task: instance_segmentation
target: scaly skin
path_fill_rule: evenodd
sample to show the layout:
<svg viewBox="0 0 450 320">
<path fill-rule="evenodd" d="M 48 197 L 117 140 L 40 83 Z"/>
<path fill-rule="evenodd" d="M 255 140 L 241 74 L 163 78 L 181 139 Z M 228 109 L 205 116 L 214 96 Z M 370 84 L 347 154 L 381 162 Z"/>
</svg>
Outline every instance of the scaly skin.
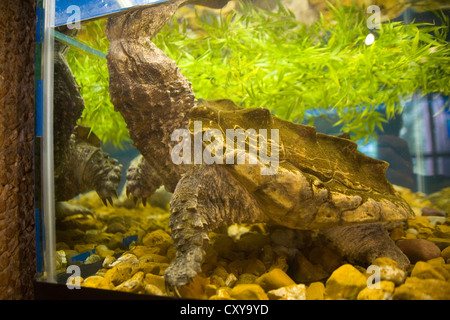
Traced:
<svg viewBox="0 0 450 320">
<path fill-rule="evenodd" d="M 110 79 L 111 102 L 124 117 L 135 145 L 142 155 L 141 161 L 130 168 L 127 191 L 137 198 L 147 197 L 162 184 L 172 193 L 170 225 L 177 252 L 176 259 L 165 272 L 166 285 L 177 288 L 190 282 L 201 269 L 209 232 L 223 225 L 238 223 L 264 222 L 299 229 L 325 228 L 324 232 L 343 253 L 370 264 L 373 259 L 380 256 L 391 257 L 402 265 L 409 264 L 408 259 L 398 250 L 381 225 L 384 221 L 405 220 L 412 211 L 407 204 L 395 194 L 393 188 L 384 177 L 386 164 L 357 153 L 355 144 L 345 139 L 316 134 L 314 128 L 292 124 L 272 116 L 267 110 L 259 109 L 243 110 L 229 102 L 220 101 L 204 102 L 195 100 L 190 84 L 173 61 L 151 42 L 152 37 L 159 31 L 185 1 L 175 0 L 134 9 L 110 18 L 106 30 L 110 45 L 107 56 Z M 258 173 L 262 162 L 252 165 L 174 165 L 170 154 L 178 141 L 171 141 L 171 134 L 177 129 L 188 128 L 189 122 L 196 119 L 222 130 L 235 127 L 262 128 L 279 125 L 282 150 L 279 174 L 263 177 Z M 357 248 L 353 244 L 366 238 L 363 245 Z M 344 225 L 364 223 L 350 228 Z"/>
<path fill-rule="evenodd" d="M 112 206 L 112 197 L 117 197 L 116 191 L 120 182 L 122 165 L 117 165 L 117 161 L 101 150 L 100 143 L 93 134 L 87 138 L 88 128 L 81 128 L 75 124 L 80 117 L 85 106 L 79 90 L 79 87 L 67 63 L 65 56 L 66 46 L 56 41 L 55 47 L 54 82 L 54 152 L 55 174 L 55 197 L 57 201 L 67 201 L 81 193 L 91 190 L 95 190 L 106 205 L 108 201 Z"/>
</svg>

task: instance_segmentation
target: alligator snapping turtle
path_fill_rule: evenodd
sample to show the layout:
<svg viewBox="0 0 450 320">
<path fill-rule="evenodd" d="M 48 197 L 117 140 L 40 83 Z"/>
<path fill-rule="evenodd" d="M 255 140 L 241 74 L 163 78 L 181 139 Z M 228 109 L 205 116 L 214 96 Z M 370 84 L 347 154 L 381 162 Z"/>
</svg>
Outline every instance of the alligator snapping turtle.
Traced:
<svg viewBox="0 0 450 320">
<path fill-rule="evenodd" d="M 101 150 L 100 140 L 91 132 L 89 128 L 77 125 L 77 120 L 81 117 L 84 107 L 84 101 L 80 93 L 79 87 L 70 69 L 65 56 L 68 46 L 62 43 L 55 41 L 54 72 L 54 134 L 55 197 L 56 201 L 67 201 L 81 193 L 95 189 L 106 206 L 108 200 L 112 205 L 112 196 L 116 196 L 116 190 L 120 182 L 122 165 L 117 165 L 117 161 Z M 73 36 L 77 30 L 61 27 L 59 31 Z M 74 207 L 64 206 L 57 206 L 57 209 L 74 209 Z"/>
<path fill-rule="evenodd" d="M 220 226 L 236 223 L 264 222 L 297 229 L 320 229 L 349 259 L 370 264 L 377 257 L 386 256 L 395 260 L 401 265 L 409 265 L 409 260 L 395 245 L 382 225 L 385 222 L 405 220 L 413 214 L 407 203 L 396 194 L 392 186 L 385 178 L 387 163 L 367 157 L 356 150 L 356 144 L 348 139 L 316 133 L 315 128 L 280 120 L 264 108 L 242 109 L 227 100 L 205 101 L 195 99 L 191 85 L 174 62 L 152 43 L 151 39 L 165 24 L 184 0 L 174 0 L 155 5 L 136 8 L 109 18 L 106 32 L 110 42 L 107 58 L 110 77 L 111 102 L 124 117 L 135 145 L 143 156 L 142 161 L 128 172 L 127 192 L 138 198 L 148 197 L 162 184 L 172 193 L 170 225 L 177 252 L 175 260 L 165 272 L 166 285 L 176 288 L 186 284 L 200 271 L 208 239 L 208 233 Z M 262 159 L 241 148 L 226 151 L 223 156 L 244 154 L 247 160 L 253 159 L 245 164 L 174 164 L 171 155 L 180 142 L 171 138 L 175 129 L 195 127 L 195 121 L 202 121 L 201 133 L 213 128 L 223 132 L 227 129 L 279 129 L 279 165 L 277 174 L 261 175 L 260 169 L 267 166 Z M 204 141 L 202 152 L 209 146 Z M 277 142 L 266 140 L 274 147 Z"/>
</svg>

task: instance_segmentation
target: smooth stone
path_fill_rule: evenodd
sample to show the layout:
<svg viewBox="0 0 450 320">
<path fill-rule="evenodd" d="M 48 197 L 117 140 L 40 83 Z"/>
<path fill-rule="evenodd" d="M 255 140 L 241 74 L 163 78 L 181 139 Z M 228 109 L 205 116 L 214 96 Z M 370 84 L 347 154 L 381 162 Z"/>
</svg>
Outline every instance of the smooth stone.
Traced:
<svg viewBox="0 0 450 320">
<path fill-rule="evenodd" d="M 95 254 L 101 257 L 102 260 L 108 256 L 114 255 L 114 251 L 109 249 L 107 246 L 103 245 L 97 245 L 99 246 L 95 247 Z"/>
<path fill-rule="evenodd" d="M 422 210 L 422 216 L 440 216 L 445 217 L 446 215 L 446 213 L 438 209 L 430 207 L 423 207 Z"/>
<path fill-rule="evenodd" d="M 135 266 L 132 263 L 128 262 L 121 262 L 123 263 L 116 264 L 110 269 L 106 272 L 104 278 L 109 282 L 110 282 L 115 286 L 116 286 L 125 281 L 131 278 L 133 270 Z"/>
<path fill-rule="evenodd" d="M 318 281 L 326 278 L 330 275 L 323 268 L 320 264 L 314 264 L 305 257 L 302 253 L 298 252 L 296 255 L 289 271 L 294 281 L 298 283 L 306 283 Z"/>
<path fill-rule="evenodd" d="M 160 249 L 159 255 L 160 254 L 165 254 L 166 251 L 168 247 L 173 245 L 173 241 L 169 234 L 166 232 L 160 229 L 158 229 L 144 236 L 144 237 L 142 241 L 143 245 L 144 245 L 148 247 L 156 247 Z"/>
<path fill-rule="evenodd" d="M 325 291 L 325 287 L 323 283 L 321 282 L 312 282 L 308 287 L 306 291 L 306 299 L 309 300 L 322 300 L 324 299 Z"/>
<path fill-rule="evenodd" d="M 144 290 L 144 273 L 140 271 L 135 274 L 129 279 L 123 282 L 114 288 L 114 290 L 132 293 L 137 293 Z"/>
<path fill-rule="evenodd" d="M 411 277 L 406 279 L 405 283 L 395 289 L 393 299 L 396 300 L 450 300 L 450 283 L 445 281 L 434 279 L 422 279 L 415 277 Z"/>
<path fill-rule="evenodd" d="M 165 280 L 163 276 L 155 275 L 150 273 L 146 273 L 148 274 L 145 274 L 144 282 L 146 285 L 150 285 L 155 286 L 162 292 L 164 293 L 166 291 Z"/>
<path fill-rule="evenodd" d="M 238 250 L 248 253 L 257 252 L 261 251 L 261 250 L 264 246 L 265 245 L 270 243 L 270 238 L 267 236 L 259 233 L 253 232 L 249 232 L 244 234 L 236 241 L 236 243 Z"/>
<path fill-rule="evenodd" d="M 349 299 L 353 300 L 357 298 L 358 293 L 367 286 L 367 281 L 365 276 L 360 272 L 356 268 L 349 264 L 345 264 L 334 271 L 331 275 L 326 282 L 326 293 L 327 297 L 334 299 Z"/>
<path fill-rule="evenodd" d="M 376 259 L 372 263 L 372 265 L 378 266 L 379 270 L 380 280 L 392 281 L 395 285 L 399 285 L 403 283 L 406 279 L 407 275 L 406 271 L 399 266 L 397 262 L 389 258 L 385 257 L 381 257 Z M 372 273 L 370 274 L 374 273 L 366 271 L 367 274 Z"/>
<path fill-rule="evenodd" d="M 314 247 L 311 251 L 308 256 L 309 261 L 314 264 L 318 264 L 322 266 L 325 271 L 331 274 L 333 271 L 343 264 L 343 259 L 341 255 L 336 251 L 329 248 L 325 246 L 321 246 L 319 247 Z"/>
<path fill-rule="evenodd" d="M 429 263 L 421 261 L 420 261 L 415 264 L 415 265 L 412 271 L 411 272 L 411 277 L 414 277 L 422 279 L 429 279 L 446 280 L 446 277 L 437 270 Z"/>
<path fill-rule="evenodd" d="M 259 285 L 266 291 L 277 289 L 283 287 L 294 285 L 295 283 L 284 271 L 278 268 L 275 268 L 270 271 L 262 275 L 254 282 Z"/>
<path fill-rule="evenodd" d="M 304 284 L 293 284 L 293 285 L 281 287 L 280 288 L 268 291 L 267 294 L 270 300 L 306 300 L 306 288 Z"/>
<path fill-rule="evenodd" d="M 446 225 L 437 225 L 434 232 L 437 237 L 444 238 L 450 238 L 450 226 Z"/>
<path fill-rule="evenodd" d="M 161 289 L 154 285 L 150 284 L 146 284 L 144 287 L 144 290 L 146 294 L 150 295 L 161 296 L 165 295 L 163 291 L 161 291 Z"/>
<path fill-rule="evenodd" d="M 117 260 L 116 259 L 114 256 L 111 255 L 106 257 L 105 258 L 102 265 L 103 268 L 111 268 L 113 263 Z"/>
<path fill-rule="evenodd" d="M 450 260 L 450 246 L 448 246 L 441 251 L 441 255 L 444 259 L 446 262 L 449 258 Z"/>
<path fill-rule="evenodd" d="M 269 300 L 268 296 L 267 295 L 264 291 L 262 287 L 257 284 L 238 284 L 231 290 L 230 295 L 233 298 L 240 300 Z"/>
<path fill-rule="evenodd" d="M 99 276 L 94 275 L 87 278 L 83 281 L 81 285 L 85 287 L 95 288 L 102 289 L 113 289 L 114 285 L 107 279 L 104 278 Z"/>
<path fill-rule="evenodd" d="M 385 281 L 383 280 L 376 284 L 371 288 L 367 287 L 361 290 L 357 296 L 357 300 L 392 300 L 393 294 L 395 288 L 395 284 L 393 282 L 389 281 Z"/>
<path fill-rule="evenodd" d="M 105 232 L 114 234 L 118 232 L 123 233 L 125 233 L 127 230 L 127 228 L 122 224 L 118 222 L 114 222 L 109 225 L 108 226 Z"/>
<path fill-rule="evenodd" d="M 160 249 L 156 247 L 150 247 L 139 245 L 129 251 L 133 254 L 138 258 L 140 258 L 143 256 L 150 254 L 156 254 L 160 252 Z"/>
<path fill-rule="evenodd" d="M 102 260 L 102 257 L 96 254 L 92 254 L 85 260 L 84 264 L 90 264 L 98 262 Z"/>
<path fill-rule="evenodd" d="M 418 261 L 426 261 L 440 256 L 441 252 L 439 248 L 433 242 L 423 239 L 408 239 L 404 240 L 401 240 L 396 243 L 397 247 L 399 247 L 402 252 L 409 258 L 410 262 L 414 264 Z"/>
</svg>

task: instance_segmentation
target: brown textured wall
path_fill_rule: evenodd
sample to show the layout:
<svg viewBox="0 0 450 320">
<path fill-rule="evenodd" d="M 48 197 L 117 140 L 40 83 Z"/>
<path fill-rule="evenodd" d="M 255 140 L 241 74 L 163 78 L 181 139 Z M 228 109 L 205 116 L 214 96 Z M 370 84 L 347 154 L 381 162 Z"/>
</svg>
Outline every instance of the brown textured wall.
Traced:
<svg viewBox="0 0 450 320">
<path fill-rule="evenodd" d="M 28 299 L 33 298 L 33 281 L 35 274 L 35 259 L 33 187 L 34 86 L 35 0 L 0 0 L 0 299 Z"/>
</svg>

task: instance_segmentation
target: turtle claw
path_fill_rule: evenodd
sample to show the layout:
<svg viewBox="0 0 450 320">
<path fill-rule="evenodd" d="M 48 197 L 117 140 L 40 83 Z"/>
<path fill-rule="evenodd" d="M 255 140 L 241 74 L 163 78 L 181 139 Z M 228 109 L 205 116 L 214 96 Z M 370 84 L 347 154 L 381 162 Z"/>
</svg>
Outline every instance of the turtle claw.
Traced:
<svg viewBox="0 0 450 320">
<path fill-rule="evenodd" d="M 113 205 L 113 201 L 111 197 L 108 197 L 106 198 L 107 200 L 111 205 L 112 207 Z"/>
<path fill-rule="evenodd" d="M 145 198 L 142 198 L 142 203 L 145 208 L 147 202 L 147 198 L 143 197 Z"/>
<path fill-rule="evenodd" d="M 101 198 L 101 199 L 103 203 L 107 208 L 107 205 L 108 207 L 107 202 L 106 198 Z"/>
</svg>

